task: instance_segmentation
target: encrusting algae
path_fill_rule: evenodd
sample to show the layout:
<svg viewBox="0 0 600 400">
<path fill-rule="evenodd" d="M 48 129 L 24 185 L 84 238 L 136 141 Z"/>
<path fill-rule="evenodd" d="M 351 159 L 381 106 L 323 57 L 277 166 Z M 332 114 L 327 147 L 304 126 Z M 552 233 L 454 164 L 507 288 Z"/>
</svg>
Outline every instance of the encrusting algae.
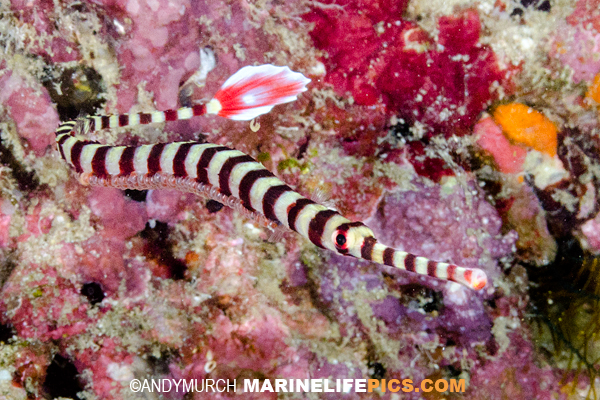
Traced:
<svg viewBox="0 0 600 400">
<path fill-rule="evenodd" d="M 128 399 L 137 398 L 204 399 L 205 393 L 132 393 L 130 379 L 237 379 L 239 394 L 244 380 L 305 379 L 459 379 L 465 383 L 464 393 L 398 393 L 408 400 L 440 398 L 466 399 L 567 400 L 563 378 L 574 371 L 537 346 L 530 322 L 535 287 L 546 284 L 534 275 L 554 259 L 552 243 L 561 235 L 584 235 L 591 251 L 600 252 L 600 218 L 596 218 L 600 180 L 597 109 L 591 106 L 598 96 L 597 68 L 582 63 L 595 61 L 595 55 L 564 31 L 574 8 L 553 0 L 463 0 L 459 6 L 443 0 L 287 0 L 83 0 L 79 1 L 15 0 L 0 3 L 0 259 L 0 319 L 0 395 L 13 399 L 43 398 Z M 203 141 L 238 150 L 258 160 L 307 200 L 324 187 L 339 214 L 364 222 L 385 243 L 405 251 L 486 271 L 489 284 L 478 291 L 319 249 L 293 233 L 276 240 L 254 220 L 219 203 L 168 190 L 124 190 L 81 186 L 53 145 L 56 127 L 81 115 L 119 114 L 117 130 L 89 132 L 87 139 L 113 146 L 109 149 L 78 145 L 99 174 L 130 157 L 102 158 L 102 152 L 162 143 Z M 238 69 L 268 64 L 300 71 L 313 81 L 297 101 L 280 105 L 251 124 L 217 117 L 182 120 L 163 110 L 198 106 Z M 597 328 L 582 318 L 595 303 L 583 299 L 552 315 L 581 321 L 569 327 Z M 136 158 L 154 168 L 168 169 L 167 150 Z M 126 128 L 130 118 L 164 115 L 165 123 Z M 567 352 L 598 341 L 595 333 L 571 337 Z M 212 167 L 224 184 L 246 164 Z M 564 174 L 538 184 L 552 162 L 564 164 Z M 554 56 L 545 45 L 559 37 L 564 53 Z M 589 375 L 570 383 L 585 394 L 590 387 Z M 560 303 L 545 286 L 536 301 Z M 577 11 L 589 9 L 599 0 L 574 0 Z M 584 23 L 585 38 L 600 43 L 600 35 Z M 289 396 L 337 400 L 340 393 Z M 273 399 L 276 393 L 253 393 L 254 400 Z M 349 399 L 371 398 L 374 394 L 347 393 Z M 389 391 L 374 396 L 385 400 L 398 396 Z M 599 351 L 588 352 L 592 367 Z"/>
</svg>

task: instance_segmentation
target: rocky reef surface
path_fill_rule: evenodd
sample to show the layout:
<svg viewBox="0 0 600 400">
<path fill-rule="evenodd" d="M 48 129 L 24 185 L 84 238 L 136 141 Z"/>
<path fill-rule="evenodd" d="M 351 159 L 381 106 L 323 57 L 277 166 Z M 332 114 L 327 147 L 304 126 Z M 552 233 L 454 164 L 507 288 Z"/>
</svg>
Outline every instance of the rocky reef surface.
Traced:
<svg viewBox="0 0 600 400">
<path fill-rule="evenodd" d="M 331 0 L 255 1 L 233 0 L 0 0 L 0 399 L 55 398 L 110 399 L 160 398 L 156 393 L 133 393 L 128 385 L 132 379 L 238 379 L 314 378 L 433 379 L 465 379 L 465 393 L 327 393 L 297 394 L 289 398 L 478 399 L 558 399 L 595 398 L 600 356 L 600 213 L 600 3 L 596 0 Z M 60 122 L 85 114 L 146 112 L 174 108 L 210 98 L 226 78 L 243 66 L 268 63 L 287 66 L 313 79 L 297 102 L 280 106 L 258 119 L 259 126 L 212 117 L 96 133 L 94 139 L 109 144 L 137 144 L 199 139 L 232 146 L 254 157 L 306 196 L 324 192 L 343 215 L 368 224 L 384 244 L 431 258 L 486 270 L 490 283 L 480 291 L 321 251 L 292 232 L 273 241 L 267 229 L 220 204 L 170 190 L 139 191 L 83 187 L 54 149 L 54 131 Z M 204 400 L 209 394 L 171 391 L 161 398 Z M 276 399 L 277 393 L 253 393 L 245 398 Z M 234 393 L 216 393 L 211 398 L 235 397 Z"/>
</svg>

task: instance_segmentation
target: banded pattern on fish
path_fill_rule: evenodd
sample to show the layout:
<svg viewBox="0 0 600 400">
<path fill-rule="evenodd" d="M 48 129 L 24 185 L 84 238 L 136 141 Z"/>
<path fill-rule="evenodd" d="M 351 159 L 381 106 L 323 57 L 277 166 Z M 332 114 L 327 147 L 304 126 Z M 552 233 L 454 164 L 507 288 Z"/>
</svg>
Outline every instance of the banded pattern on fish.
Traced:
<svg viewBox="0 0 600 400">
<path fill-rule="evenodd" d="M 379 243 L 371 230 L 361 222 L 352 222 L 333 210 L 299 194 L 250 156 L 226 146 L 191 141 L 133 146 L 109 146 L 87 140 L 79 133 L 88 133 L 104 129 L 186 119 L 207 114 L 216 114 L 230 119 L 248 120 L 269 111 L 275 105 L 295 100 L 298 94 L 306 90 L 307 78 L 284 67 L 264 66 L 245 67 L 228 79 L 210 102 L 180 109 L 137 114 L 90 116 L 61 124 L 56 132 L 57 147 L 61 156 L 81 177 L 82 182 L 88 184 L 138 189 L 170 187 L 203 195 L 232 206 L 250 216 L 263 220 L 272 227 L 281 225 L 297 232 L 319 247 L 347 255 L 437 278 L 457 282 L 478 290 L 485 286 L 487 278 L 483 271 L 430 260 L 397 250 Z"/>
</svg>

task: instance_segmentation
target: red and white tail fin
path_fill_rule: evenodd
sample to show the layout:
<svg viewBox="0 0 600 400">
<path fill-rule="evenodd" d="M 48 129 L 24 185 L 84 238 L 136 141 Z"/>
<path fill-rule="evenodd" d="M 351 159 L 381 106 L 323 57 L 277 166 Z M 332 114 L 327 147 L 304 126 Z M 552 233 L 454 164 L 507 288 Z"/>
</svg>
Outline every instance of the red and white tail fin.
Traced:
<svg viewBox="0 0 600 400">
<path fill-rule="evenodd" d="M 269 111 L 276 105 L 296 100 L 298 94 L 307 90 L 306 85 L 311 81 L 300 73 L 291 71 L 288 67 L 280 67 L 267 64 L 258 66 L 246 66 L 239 70 L 224 83 L 211 101 L 207 105 L 207 112 L 234 120 L 250 120 Z"/>
</svg>

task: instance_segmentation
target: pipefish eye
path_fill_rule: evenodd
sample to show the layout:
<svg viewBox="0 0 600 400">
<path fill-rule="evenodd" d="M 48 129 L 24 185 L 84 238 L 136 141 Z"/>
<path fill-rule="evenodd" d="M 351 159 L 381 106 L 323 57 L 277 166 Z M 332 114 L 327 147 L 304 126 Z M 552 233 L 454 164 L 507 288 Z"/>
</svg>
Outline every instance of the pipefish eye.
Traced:
<svg viewBox="0 0 600 400">
<path fill-rule="evenodd" d="M 344 248 L 346 244 L 347 240 L 346 239 L 346 235 L 342 233 L 338 233 L 335 238 L 336 247 L 340 248 Z"/>
<path fill-rule="evenodd" d="M 332 240 L 334 244 L 337 251 L 342 254 L 347 254 L 348 250 L 353 244 L 352 235 L 350 231 L 344 230 L 335 230 L 332 235 Z"/>
</svg>

